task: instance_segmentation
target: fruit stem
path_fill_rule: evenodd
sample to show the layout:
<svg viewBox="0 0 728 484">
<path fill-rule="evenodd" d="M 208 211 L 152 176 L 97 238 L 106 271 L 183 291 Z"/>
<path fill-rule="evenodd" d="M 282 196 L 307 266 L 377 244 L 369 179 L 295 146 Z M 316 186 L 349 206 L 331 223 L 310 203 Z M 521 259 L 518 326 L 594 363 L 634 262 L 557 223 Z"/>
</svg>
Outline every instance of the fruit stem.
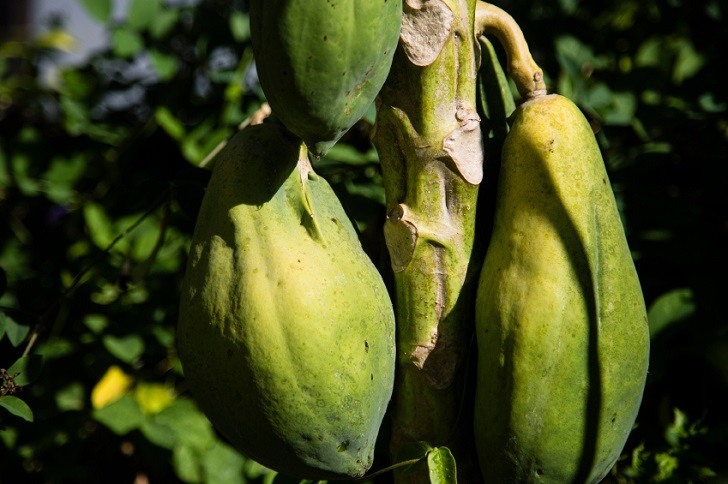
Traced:
<svg viewBox="0 0 728 484">
<path fill-rule="evenodd" d="M 506 52 L 508 60 L 508 72 L 515 83 L 519 93 L 523 98 L 546 94 L 546 86 L 543 80 L 543 72 L 533 59 L 523 33 L 520 27 L 510 14 L 496 6 L 485 2 L 479 1 L 476 6 L 475 17 L 475 28 L 476 36 L 492 34 L 503 46 Z"/>
</svg>

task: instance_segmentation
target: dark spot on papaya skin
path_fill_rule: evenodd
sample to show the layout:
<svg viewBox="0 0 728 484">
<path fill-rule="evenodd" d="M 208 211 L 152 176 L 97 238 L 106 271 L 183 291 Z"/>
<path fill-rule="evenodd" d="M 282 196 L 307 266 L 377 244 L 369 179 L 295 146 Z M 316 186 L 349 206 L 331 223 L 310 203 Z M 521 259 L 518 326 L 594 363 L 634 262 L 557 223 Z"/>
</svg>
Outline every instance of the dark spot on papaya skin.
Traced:
<svg viewBox="0 0 728 484">
<path fill-rule="evenodd" d="M 342 452 L 346 451 L 349 445 L 349 441 L 344 441 L 342 442 L 341 442 L 337 449 L 339 451 L 337 452 Z"/>
<path fill-rule="evenodd" d="M 326 42 L 328 39 L 327 35 L 324 35 L 323 38 L 324 41 Z"/>
<path fill-rule="evenodd" d="M 367 342 L 365 339 L 365 351 L 368 352 L 369 350 L 368 340 Z"/>
<path fill-rule="evenodd" d="M 373 381 L 373 374 L 370 374 L 370 380 Z"/>
</svg>

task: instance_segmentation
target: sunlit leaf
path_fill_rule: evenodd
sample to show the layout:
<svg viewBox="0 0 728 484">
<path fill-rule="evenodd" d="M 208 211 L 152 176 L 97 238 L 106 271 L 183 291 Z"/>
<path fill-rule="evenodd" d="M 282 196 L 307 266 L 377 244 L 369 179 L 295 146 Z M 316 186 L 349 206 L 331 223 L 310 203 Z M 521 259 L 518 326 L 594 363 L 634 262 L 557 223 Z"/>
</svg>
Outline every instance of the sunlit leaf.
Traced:
<svg viewBox="0 0 728 484">
<path fill-rule="evenodd" d="M 72 34 L 65 30 L 59 29 L 54 29 L 43 33 L 36 39 L 36 43 L 39 47 L 49 49 L 54 49 L 68 53 L 72 53 L 77 48 L 77 39 Z"/>
<path fill-rule="evenodd" d="M 122 396 L 126 394 L 133 382 L 133 378 L 125 373 L 122 369 L 117 366 L 111 366 L 104 375 L 94 387 L 91 394 L 91 402 L 94 409 L 101 409 L 119 400 Z"/>
<path fill-rule="evenodd" d="M 160 126 L 173 138 L 180 141 L 185 135 L 185 128 L 181 121 L 176 118 L 167 107 L 161 106 L 155 112 L 155 119 Z"/>
<path fill-rule="evenodd" d="M 174 400 L 174 394 L 172 388 L 166 385 L 158 383 L 139 383 L 135 388 L 134 393 L 134 397 L 143 413 L 150 415 L 155 415 L 171 405 Z"/>
<path fill-rule="evenodd" d="M 229 23 L 231 32 L 235 40 L 239 42 L 247 41 L 250 37 L 249 17 L 245 13 L 238 11 L 233 11 L 229 18 Z"/>
<path fill-rule="evenodd" d="M 105 22 L 109 20 L 112 10 L 112 0 L 79 0 L 88 13 L 95 19 L 101 22 Z"/>
<path fill-rule="evenodd" d="M 113 31 L 111 39 L 113 51 L 118 56 L 124 58 L 134 57 L 143 47 L 143 40 L 139 34 L 136 31 L 120 28 Z"/>
<path fill-rule="evenodd" d="M 22 400 L 15 396 L 9 395 L 0 396 L 0 407 L 2 407 L 12 414 L 21 418 L 29 422 L 33 422 L 33 413 L 30 407 Z"/>
<path fill-rule="evenodd" d="M 154 23 L 161 8 L 160 0 L 131 0 L 128 9 L 128 13 L 127 24 L 134 29 L 146 29 Z"/>
<path fill-rule="evenodd" d="M 191 484 L 201 483 L 203 474 L 199 452 L 194 448 L 188 445 L 176 445 L 173 450 L 172 462 L 177 476 L 184 482 Z"/>
<path fill-rule="evenodd" d="M 105 249 L 113 240 L 115 236 L 113 225 L 111 221 L 106 214 L 102 206 L 95 203 L 89 202 L 84 205 L 83 211 L 86 224 L 91 239 L 98 248 Z"/>
<path fill-rule="evenodd" d="M 690 41 L 686 39 L 680 39 L 676 46 L 677 56 L 674 67 L 673 74 L 673 79 L 675 83 L 680 84 L 685 80 L 695 75 L 705 64 L 705 59 L 703 55 L 698 52 Z"/>
<path fill-rule="evenodd" d="M 145 419 L 140 428 L 141 433 L 152 443 L 159 446 L 170 450 L 173 449 L 176 439 L 175 433 L 172 429 L 165 425 L 160 424 L 150 419 Z"/>
<path fill-rule="evenodd" d="M 149 58 L 161 81 L 168 81 L 174 77 L 177 72 L 178 64 L 177 58 L 159 51 L 154 50 L 149 53 Z"/>
<path fill-rule="evenodd" d="M 156 17 L 153 23 L 148 27 L 151 34 L 155 39 L 159 39 L 167 35 L 172 30 L 179 19 L 180 10 L 167 5 Z"/>
<path fill-rule="evenodd" d="M 233 484 L 243 484 L 246 482 L 243 472 L 245 460 L 241 455 L 232 448 L 218 441 L 209 449 L 203 454 L 202 461 L 204 472 L 204 481 L 208 483 Z"/>
</svg>

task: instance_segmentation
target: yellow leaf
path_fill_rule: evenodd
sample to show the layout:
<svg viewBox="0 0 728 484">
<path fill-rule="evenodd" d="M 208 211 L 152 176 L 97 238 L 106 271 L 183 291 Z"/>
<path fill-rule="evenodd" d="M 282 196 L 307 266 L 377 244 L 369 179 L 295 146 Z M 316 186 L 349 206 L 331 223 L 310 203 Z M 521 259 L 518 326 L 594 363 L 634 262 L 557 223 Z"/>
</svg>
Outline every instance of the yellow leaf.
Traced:
<svg viewBox="0 0 728 484">
<path fill-rule="evenodd" d="M 125 373 L 117 366 L 111 366 L 92 391 L 91 397 L 91 401 L 93 408 L 98 409 L 102 408 L 116 401 L 124 395 L 128 390 L 133 382 L 133 378 Z"/>
<path fill-rule="evenodd" d="M 36 40 L 36 45 L 41 48 L 54 49 L 70 53 L 75 52 L 77 45 L 77 39 L 72 35 L 66 31 L 59 29 L 54 29 L 41 34 Z"/>
<path fill-rule="evenodd" d="M 174 395 L 171 388 L 163 384 L 153 383 L 139 383 L 135 389 L 134 396 L 143 413 L 148 415 L 152 415 L 160 412 L 169 406 L 174 401 Z"/>
</svg>

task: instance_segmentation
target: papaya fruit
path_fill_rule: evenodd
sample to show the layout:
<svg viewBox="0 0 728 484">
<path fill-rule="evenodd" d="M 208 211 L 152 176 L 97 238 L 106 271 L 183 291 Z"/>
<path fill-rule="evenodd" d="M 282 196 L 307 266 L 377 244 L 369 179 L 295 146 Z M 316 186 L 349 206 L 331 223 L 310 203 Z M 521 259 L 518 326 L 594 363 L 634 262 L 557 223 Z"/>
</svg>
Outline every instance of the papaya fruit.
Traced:
<svg viewBox="0 0 728 484">
<path fill-rule="evenodd" d="M 251 37 L 257 72 L 262 89 L 274 113 L 287 128 L 305 141 L 310 151 L 317 157 L 324 155 L 366 112 L 386 80 L 398 42 L 402 15 L 402 0 L 252 0 L 250 6 Z"/>
<path fill-rule="evenodd" d="M 313 172 L 304 146 L 279 124 L 264 123 L 236 133 L 217 157 L 194 230 L 179 309 L 178 352 L 191 393 L 216 428 L 243 453 L 280 473 L 310 479 L 361 477 L 372 464 L 374 446 L 392 390 L 394 374 L 394 316 L 391 302 L 381 276 L 362 248 L 354 228 L 328 183 Z"/>
<path fill-rule="evenodd" d="M 649 359 L 649 337 L 645 306 L 639 281 L 601 155 L 590 125 L 577 106 L 565 97 L 553 94 L 536 96 L 519 106 L 504 145 L 496 199 L 494 228 L 478 284 L 476 303 L 476 330 L 478 357 L 474 426 L 477 452 L 486 483 L 532 483 L 599 482 L 618 458 L 634 423 L 642 399 Z"/>
</svg>

